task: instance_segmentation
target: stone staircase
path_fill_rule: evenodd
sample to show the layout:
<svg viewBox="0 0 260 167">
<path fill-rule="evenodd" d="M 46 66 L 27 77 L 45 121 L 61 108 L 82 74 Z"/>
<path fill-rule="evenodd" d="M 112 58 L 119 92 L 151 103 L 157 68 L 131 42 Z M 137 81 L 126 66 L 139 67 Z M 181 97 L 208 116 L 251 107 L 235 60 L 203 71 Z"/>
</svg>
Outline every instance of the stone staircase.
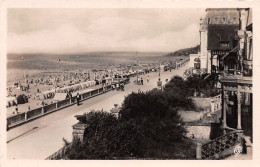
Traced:
<svg viewBox="0 0 260 167">
<path fill-rule="evenodd" d="M 245 136 L 244 138 L 245 142 L 246 150 L 245 152 L 247 153 L 235 154 L 224 158 L 224 160 L 252 160 L 253 144 L 251 141 L 249 136 Z"/>
<path fill-rule="evenodd" d="M 209 160 L 210 159 L 222 159 L 228 156 L 233 155 L 237 155 L 242 153 L 243 149 L 243 142 L 244 140 L 243 133 L 238 131 L 231 131 L 227 133 L 219 137 L 218 137 L 211 141 L 202 145 L 198 145 L 197 150 L 197 159 Z"/>
</svg>

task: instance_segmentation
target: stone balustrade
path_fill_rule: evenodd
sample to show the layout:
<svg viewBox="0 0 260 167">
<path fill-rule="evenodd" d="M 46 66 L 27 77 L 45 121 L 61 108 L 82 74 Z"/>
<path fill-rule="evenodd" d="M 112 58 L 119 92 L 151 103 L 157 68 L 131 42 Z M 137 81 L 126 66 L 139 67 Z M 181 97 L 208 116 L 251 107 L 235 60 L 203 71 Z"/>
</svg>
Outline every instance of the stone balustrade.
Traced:
<svg viewBox="0 0 260 167">
<path fill-rule="evenodd" d="M 211 98 L 211 112 L 214 112 L 222 109 L 222 95 L 220 94 Z"/>
<path fill-rule="evenodd" d="M 197 145 L 196 156 L 197 159 L 218 159 L 225 156 L 229 155 L 234 154 L 234 149 L 237 145 L 241 145 L 242 141 L 242 137 L 239 132 L 235 131 L 231 131 L 231 132 L 225 134 L 217 138 L 202 145 L 200 144 Z"/>
</svg>

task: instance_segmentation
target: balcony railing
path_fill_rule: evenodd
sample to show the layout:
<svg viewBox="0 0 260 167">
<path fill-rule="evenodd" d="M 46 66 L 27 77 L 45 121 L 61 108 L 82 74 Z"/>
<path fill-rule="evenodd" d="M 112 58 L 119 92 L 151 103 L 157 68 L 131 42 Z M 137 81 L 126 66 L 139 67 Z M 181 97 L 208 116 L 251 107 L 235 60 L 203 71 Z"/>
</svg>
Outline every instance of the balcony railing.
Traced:
<svg viewBox="0 0 260 167">
<path fill-rule="evenodd" d="M 250 73 L 247 72 L 247 69 L 243 69 L 245 70 L 242 72 L 240 70 L 228 69 L 229 70 L 225 70 L 223 73 L 223 78 L 221 79 L 226 80 L 241 80 L 248 81 L 252 81 L 252 71 L 250 76 Z"/>
</svg>

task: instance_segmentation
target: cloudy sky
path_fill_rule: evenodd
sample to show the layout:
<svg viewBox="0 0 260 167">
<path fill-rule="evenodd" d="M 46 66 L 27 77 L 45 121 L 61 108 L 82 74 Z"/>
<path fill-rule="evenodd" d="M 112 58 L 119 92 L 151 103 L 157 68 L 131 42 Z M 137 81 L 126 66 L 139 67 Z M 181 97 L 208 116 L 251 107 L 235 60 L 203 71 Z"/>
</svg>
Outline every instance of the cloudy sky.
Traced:
<svg viewBox="0 0 260 167">
<path fill-rule="evenodd" d="M 168 52 L 187 47 L 191 47 L 199 44 L 199 23 L 200 17 L 204 15 L 205 9 L 162 9 L 8 9 L 8 53 L 72 53 L 94 51 L 163 51 Z"/>
</svg>

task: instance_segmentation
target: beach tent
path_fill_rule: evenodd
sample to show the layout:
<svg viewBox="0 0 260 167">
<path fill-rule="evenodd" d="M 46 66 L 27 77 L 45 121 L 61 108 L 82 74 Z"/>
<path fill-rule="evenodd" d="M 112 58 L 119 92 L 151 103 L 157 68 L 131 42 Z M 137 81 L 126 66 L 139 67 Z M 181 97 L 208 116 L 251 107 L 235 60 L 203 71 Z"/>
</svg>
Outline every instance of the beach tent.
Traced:
<svg viewBox="0 0 260 167">
<path fill-rule="evenodd" d="M 18 104 L 17 99 L 16 97 L 7 97 L 7 102 L 6 107 L 10 107 L 15 105 Z"/>
<path fill-rule="evenodd" d="M 36 93 L 35 96 L 36 99 L 39 100 L 45 100 L 45 96 L 41 93 Z"/>
<path fill-rule="evenodd" d="M 112 78 L 110 77 L 106 77 L 105 80 L 106 80 L 106 84 L 111 85 L 112 83 Z"/>
<path fill-rule="evenodd" d="M 55 89 L 51 89 L 53 90 L 50 90 L 42 92 L 42 93 L 44 97 L 44 99 L 49 99 L 54 97 L 55 95 Z"/>
<path fill-rule="evenodd" d="M 79 93 L 81 95 L 85 93 L 90 92 L 96 89 L 84 89 L 86 90 L 82 90 L 78 92 L 73 92 L 72 94 L 72 98 L 73 97 L 77 96 L 77 93 Z"/>
<path fill-rule="evenodd" d="M 67 99 L 68 97 L 69 99 L 69 97 L 68 93 L 56 93 L 53 99 L 53 102 L 56 102 Z"/>
<path fill-rule="evenodd" d="M 28 103 L 28 97 L 26 95 L 22 94 L 20 95 L 18 95 L 17 99 L 17 103 L 20 104 Z"/>
</svg>

